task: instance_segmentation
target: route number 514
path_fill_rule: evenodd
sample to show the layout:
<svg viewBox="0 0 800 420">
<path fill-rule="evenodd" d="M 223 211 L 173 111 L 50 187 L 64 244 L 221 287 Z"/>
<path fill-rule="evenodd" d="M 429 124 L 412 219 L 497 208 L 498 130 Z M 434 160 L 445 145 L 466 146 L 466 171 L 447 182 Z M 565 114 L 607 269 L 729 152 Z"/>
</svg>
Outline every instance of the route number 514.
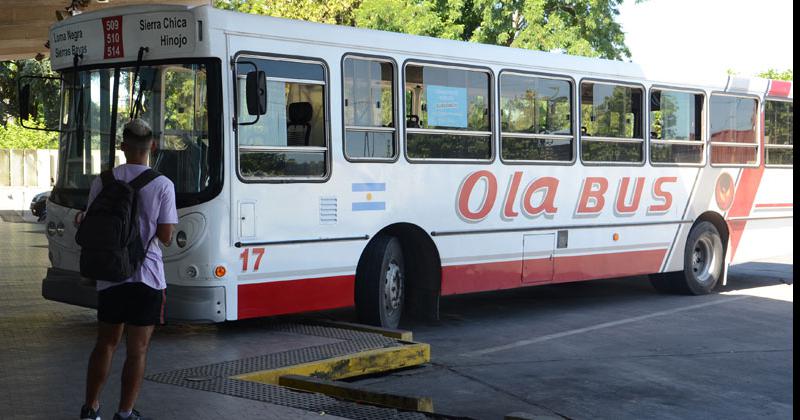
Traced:
<svg viewBox="0 0 800 420">
<path fill-rule="evenodd" d="M 239 256 L 242 261 L 242 272 L 247 272 L 249 268 L 249 264 L 251 253 L 255 260 L 252 269 L 254 271 L 258 271 L 259 269 L 262 258 L 265 252 L 265 248 L 245 248 Z"/>
</svg>

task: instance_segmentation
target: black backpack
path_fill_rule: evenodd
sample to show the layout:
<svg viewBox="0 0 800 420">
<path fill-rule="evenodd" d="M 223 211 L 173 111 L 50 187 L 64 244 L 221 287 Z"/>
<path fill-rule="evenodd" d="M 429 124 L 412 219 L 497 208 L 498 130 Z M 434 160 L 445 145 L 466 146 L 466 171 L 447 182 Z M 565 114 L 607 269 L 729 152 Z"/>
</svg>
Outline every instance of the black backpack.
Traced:
<svg viewBox="0 0 800 420">
<path fill-rule="evenodd" d="M 103 185 L 101 190 L 88 209 L 76 233 L 76 242 L 81 246 L 80 263 L 80 272 L 82 276 L 90 279 L 116 282 L 120 282 L 134 275 L 144 261 L 146 251 L 141 241 L 137 211 L 137 199 L 138 191 L 161 174 L 151 169 L 147 169 L 129 183 L 115 179 L 111 170 L 103 171 L 100 176 Z"/>
</svg>

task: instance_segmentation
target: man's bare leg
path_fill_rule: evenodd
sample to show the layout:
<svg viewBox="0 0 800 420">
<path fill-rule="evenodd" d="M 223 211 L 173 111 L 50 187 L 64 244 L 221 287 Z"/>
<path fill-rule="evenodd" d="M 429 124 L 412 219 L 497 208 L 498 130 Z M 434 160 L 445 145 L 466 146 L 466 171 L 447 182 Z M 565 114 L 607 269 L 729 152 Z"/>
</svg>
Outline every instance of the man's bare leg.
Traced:
<svg viewBox="0 0 800 420">
<path fill-rule="evenodd" d="M 126 325 L 127 335 L 126 342 L 127 354 L 122 373 L 122 382 L 119 412 L 126 412 L 132 410 L 136 401 L 143 379 L 146 363 L 146 356 L 151 336 L 155 326 L 138 326 Z"/>
<path fill-rule="evenodd" d="M 111 364 L 115 350 L 122 336 L 124 324 L 114 324 L 98 321 L 98 331 L 96 343 L 89 360 L 89 364 L 87 373 L 85 403 L 86 406 L 95 409 L 99 408 L 99 395 L 110 371 Z"/>
</svg>

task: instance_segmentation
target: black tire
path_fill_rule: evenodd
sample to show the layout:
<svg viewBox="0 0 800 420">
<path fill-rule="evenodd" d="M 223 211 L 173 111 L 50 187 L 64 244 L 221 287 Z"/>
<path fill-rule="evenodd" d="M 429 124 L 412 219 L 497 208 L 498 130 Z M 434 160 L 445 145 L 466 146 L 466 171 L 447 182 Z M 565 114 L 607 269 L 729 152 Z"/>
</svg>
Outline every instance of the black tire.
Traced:
<svg viewBox="0 0 800 420">
<path fill-rule="evenodd" d="M 723 272 L 724 258 L 724 247 L 719 232 L 711 222 L 703 221 L 693 227 L 687 239 L 684 255 L 684 270 L 679 272 L 663 273 L 651 275 L 650 280 L 655 289 L 661 292 L 694 295 L 702 295 L 711 293 L 718 284 Z"/>
<path fill-rule="evenodd" d="M 397 328 L 401 319 L 405 293 L 405 269 L 402 248 L 399 240 L 395 237 L 379 235 L 370 243 L 362 256 L 357 269 L 355 287 L 355 302 L 357 315 L 360 322 L 386 328 Z"/>
</svg>

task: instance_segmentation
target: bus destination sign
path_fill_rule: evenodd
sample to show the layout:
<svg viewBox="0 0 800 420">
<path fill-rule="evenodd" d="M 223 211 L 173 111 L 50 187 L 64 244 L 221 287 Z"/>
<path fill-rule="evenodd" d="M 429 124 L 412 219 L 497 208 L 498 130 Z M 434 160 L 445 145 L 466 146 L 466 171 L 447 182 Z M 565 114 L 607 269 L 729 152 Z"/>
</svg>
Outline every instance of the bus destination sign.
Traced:
<svg viewBox="0 0 800 420">
<path fill-rule="evenodd" d="M 187 12 L 173 12 L 169 13 L 152 13 L 114 16 L 59 26 L 51 30 L 50 37 L 51 61 L 55 69 L 72 66 L 75 54 L 81 56 L 80 64 L 91 64 L 114 59 L 136 59 L 140 47 L 148 47 L 149 51 L 146 58 L 167 58 L 171 56 L 188 54 L 194 51 L 196 38 L 194 15 Z"/>
</svg>

